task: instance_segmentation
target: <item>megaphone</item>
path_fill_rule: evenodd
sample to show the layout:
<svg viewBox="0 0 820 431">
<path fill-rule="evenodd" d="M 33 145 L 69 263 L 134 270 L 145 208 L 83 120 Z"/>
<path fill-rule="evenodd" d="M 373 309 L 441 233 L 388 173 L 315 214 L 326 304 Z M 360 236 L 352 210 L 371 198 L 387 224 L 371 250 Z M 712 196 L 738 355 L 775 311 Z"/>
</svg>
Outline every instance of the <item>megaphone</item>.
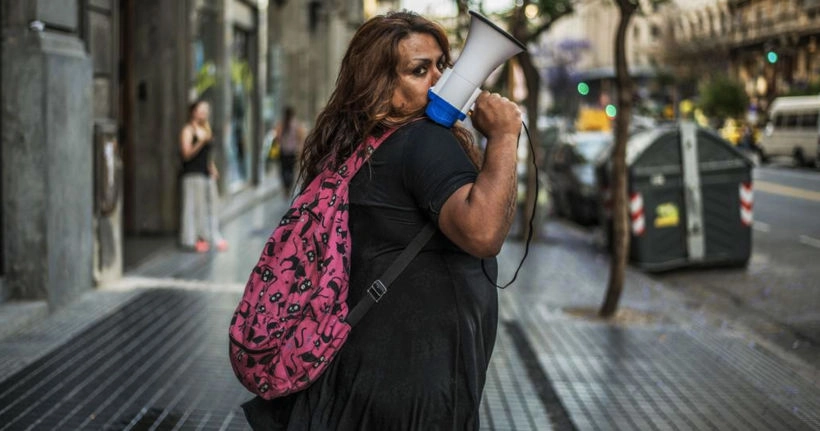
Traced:
<svg viewBox="0 0 820 431">
<path fill-rule="evenodd" d="M 463 120 L 481 91 L 480 86 L 487 78 L 492 71 L 509 58 L 525 50 L 525 45 L 478 13 L 470 11 L 472 16 L 467 40 L 463 51 L 454 66 L 445 70 L 435 86 L 428 91 L 429 102 L 425 111 L 428 116 L 436 122 L 450 129 L 457 120 Z"/>
</svg>

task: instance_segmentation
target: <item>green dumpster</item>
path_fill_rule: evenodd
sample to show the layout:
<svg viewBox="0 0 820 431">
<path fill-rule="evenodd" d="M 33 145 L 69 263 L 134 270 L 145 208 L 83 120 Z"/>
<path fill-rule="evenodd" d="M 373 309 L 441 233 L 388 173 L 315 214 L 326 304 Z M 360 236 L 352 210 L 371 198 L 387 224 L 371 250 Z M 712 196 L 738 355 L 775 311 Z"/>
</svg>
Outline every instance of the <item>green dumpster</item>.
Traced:
<svg viewBox="0 0 820 431">
<path fill-rule="evenodd" d="M 631 236 L 630 259 L 635 266 L 648 271 L 661 271 L 686 266 L 709 265 L 745 265 L 751 256 L 753 195 L 752 190 L 752 161 L 728 142 L 712 131 L 685 122 L 636 133 L 631 136 L 627 148 L 628 190 L 628 210 Z M 601 195 L 601 224 L 606 232 L 606 237 L 611 243 L 611 210 L 609 189 L 611 166 L 609 158 L 600 159 L 597 169 Z"/>
</svg>

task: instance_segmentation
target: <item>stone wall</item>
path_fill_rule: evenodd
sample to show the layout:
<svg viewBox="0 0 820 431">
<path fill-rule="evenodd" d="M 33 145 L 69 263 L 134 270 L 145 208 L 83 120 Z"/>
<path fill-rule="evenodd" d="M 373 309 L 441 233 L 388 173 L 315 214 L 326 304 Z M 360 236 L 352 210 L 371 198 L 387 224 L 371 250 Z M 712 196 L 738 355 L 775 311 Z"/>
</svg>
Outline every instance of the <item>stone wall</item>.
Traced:
<svg viewBox="0 0 820 431">
<path fill-rule="evenodd" d="M 13 299 L 47 300 L 51 306 L 62 304 L 92 286 L 93 214 L 93 174 L 91 101 L 92 89 L 91 62 L 78 35 L 77 2 L 67 0 L 59 2 L 45 1 L 8 0 L 3 2 L 2 77 L 2 133 L 3 241 L 6 296 Z"/>
</svg>

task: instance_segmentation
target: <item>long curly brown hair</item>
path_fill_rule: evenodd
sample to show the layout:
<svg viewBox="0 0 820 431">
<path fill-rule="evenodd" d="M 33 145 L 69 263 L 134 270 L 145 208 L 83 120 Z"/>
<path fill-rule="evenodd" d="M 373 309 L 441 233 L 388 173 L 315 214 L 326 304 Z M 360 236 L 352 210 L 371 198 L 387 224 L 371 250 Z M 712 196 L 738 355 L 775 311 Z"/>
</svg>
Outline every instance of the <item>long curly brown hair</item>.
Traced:
<svg viewBox="0 0 820 431">
<path fill-rule="evenodd" d="M 400 125 L 424 115 L 423 108 L 417 112 L 399 113 L 391 108 L 391 98 L 398 81 L 397 66 L 400 60 L 399 43 L 412 34 L 421 33 L 431 35 L 438 43 L 443 51 L 445 64 L 451 66 L 449 42 L 443 29 L 437 24 L 413 12 L 400 11 L 374 17 L 363 24 L 354 35 L 342 61 L 335 88 L 327 104 L 317 118 L 315 126 L 307 136 L 302 153 L 300 175 L 304 187 L 325 168 L 336 169 L 355 151 L 356 146 L 368 136 L 377 135 L 386 128 Z M 453 133 L 476 165 L 480 165 L 480 155 L 472 140 L 472 135 L 465 128 L 453 127 Z"/>
</svg>

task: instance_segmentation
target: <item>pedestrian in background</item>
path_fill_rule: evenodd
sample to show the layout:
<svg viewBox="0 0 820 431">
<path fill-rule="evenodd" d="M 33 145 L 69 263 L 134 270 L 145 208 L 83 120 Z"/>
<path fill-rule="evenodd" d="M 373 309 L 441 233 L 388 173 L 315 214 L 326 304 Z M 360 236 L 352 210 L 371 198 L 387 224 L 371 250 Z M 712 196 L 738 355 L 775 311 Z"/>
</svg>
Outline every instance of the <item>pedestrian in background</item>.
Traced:
<svg viewBox="0 0 820 431">
<path fill-rule="evenodd" d="M 181 130 L 179 143 L 182 162 L 182 178 L 180 226 L 180 243 L 182 247 L 200 252 L 207 252 L 213 244 L 219 251 L 226 251 L 228 246 L 219 230 L 216 208 L 218 196 L 216 182 L 219 174 L 210 154 L 213 140 L 212 130 L 209 123 L 210 107 L 206 101 L 198 100 L 189 105 L 189 120 Z"/>
<path fill-rule="evenodd" d="M 483 159 L 469 132 L 460 125 L 450 130 L 424 117 L 428 91 L 451 62 L 447 36 L 440 26 L 412 12 L 396 12 L 370 19 L 355 34 L 344 57 L 334 92 L 304 144 L 300 177 L 306 185 L 324 169 L 337 169 L 364 139 L 401 125 L 372 155 L 368 164 L 353 177 L 349 190 L 349 227 L 352 240 L 348 305 L 351 309 L 426 223 L 433 223 L 439 230 L 393 284 L 387 294 L 359 321 L 324 373 L 306 390 L 268 401 L 258 397 L 244 405 L 246 416 L 254 429 L 321 430 L 479 430 L 479 410 L 487 369 L 495 342 L 498 318 L 496 257 L 512 223 L 516 193 L 516 145 L 522 119 L 517 106 L 501 96 L 484 92 L 476 99 L 471 122 L 488 139 Z"/>
<path fill-rule="evenodd" d="M 291 106 L 285 106 L 282 117 L 280 121 L 275 127 L 275 139 L 278 140 L 280 150 L 279 154 L 280 172 L 283 188 L 283 195 L 287 200 L 292 195 L 295 173 L 298 168 L 298 155 L 302 150 L 306 132 L 305 128 L 295 115 L 295 109 Z"/>
</svg>

